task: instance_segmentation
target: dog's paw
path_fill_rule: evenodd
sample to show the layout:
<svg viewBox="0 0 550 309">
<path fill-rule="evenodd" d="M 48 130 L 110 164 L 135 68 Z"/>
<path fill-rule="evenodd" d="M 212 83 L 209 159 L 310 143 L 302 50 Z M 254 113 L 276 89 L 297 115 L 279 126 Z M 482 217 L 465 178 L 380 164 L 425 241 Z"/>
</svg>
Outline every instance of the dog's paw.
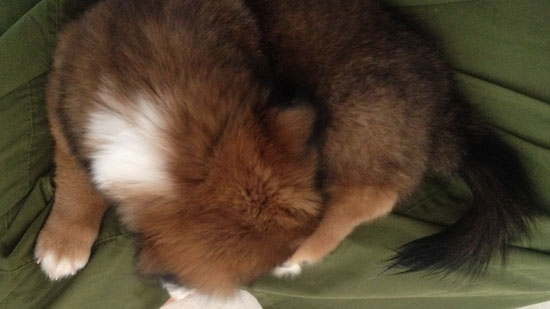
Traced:
<svg viewBox="0 0 550 309">
<path fill-rule="evenodd" d="M 162 285 L 167 292 L 168 292 L 172 299 L 179 300 L 184 298 L 192 293 L 194 293 L 195 290 L 187 288 L 183 286 L 180 286 L 176 284 L 166 282 L 162 282 Z"/>
<path fill-rule="evenodd" d="M 87 264 L 88 258 L 74 258 L 59 256 L 53 251 L 48 251 L 36 254 L 37 263 L 39 263 L 44 273 L 52 280 L 58 280 L 66 277 L 73 276 L 76 272 L 82 268 Z"/>
<path fill-rule="evenodd" d="M 45 227 L 40 233 L 37 241 L 34 254 L 36 261 L 40 266 L 44 273 L 52 280 L 58 280 L 63 278 L 72 276 L 86 265 L 89 259 L 91 248 L 93 241 L 79 235 L 75 235 L 70 233 L 62 233 Z"/>
<path fill-rule="evenodd" d="M 301 273 L 302 269 L 302 266 L 298 263 L 291 263 L 287 262 L 275 268 L 272 272 L 273 275 L 279 278 L 293 278 L 297 276 Z"/>
</svg>

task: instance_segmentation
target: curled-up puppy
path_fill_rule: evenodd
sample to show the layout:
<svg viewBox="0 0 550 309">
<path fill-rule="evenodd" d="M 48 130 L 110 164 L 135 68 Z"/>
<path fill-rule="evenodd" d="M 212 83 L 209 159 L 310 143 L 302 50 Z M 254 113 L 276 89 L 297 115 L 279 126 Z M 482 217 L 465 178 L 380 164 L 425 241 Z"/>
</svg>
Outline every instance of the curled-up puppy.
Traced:
<svg viewBox="0 0 550 309">
<path fill-rule="evenodd" d="M 51 213 L 37 240 L 35 255 L 43 270 L 53 280 L 74 274 L 86 264 L 104 212 L 109 202 L 114 202 L 121 219 L 136 236 L 138 247 L 138 266 L 143 273 L 162 276 L 205 293 L 229 294 L 240 284 L 246 284 L 285 261 L 314 229 L 321 214 L 322 198 L 317 187 L 318 153 L 314 133 L 317 111 L 306 100 L 285 92 L 269 81 L 266 62 L 259 51 L 259 37 L 254 19 L 239 1 L 159 0 L 111 0 L 100 2 L 77 21 L 67 26 L 60 35 L 47 90 L 48 113 L 55 142 L 55 200 Z"/>
<path fill-rule="evenodd" d="M 393 266 L 416 270 L 448 271 L 461 270 L 473 275 L 482 273 L 491 259 L 506 251 L 506 243 L 512 238 L 526 233 L 531 219 L 546 212 L 535 197 L 521 164 L 512 148 L 504 144 L 490 132 L 472 109 L 458 99 L 453 88 L 452 71 L 432 39 L 416 30 L 377 1 L 367 0 L 246 0 L 247 4 L 254 13 L 263 36 L 262 48 L 279 78 L 303 88 L 325 106 L 329 116 L 322 153 L 326 177 L 324 184 L 328 199 L 326 211 L 318 228 L 299 248 L 284 267 L 277 269 L 275 275 L 300 273 L 300 264 L 315 262 L 333 250 L 359 224 L 388 214 L 396 204 L 414 192 L 426 176 L 435 173 L 456 173 L 462 176 L 470 186 L 474 196 L 472 209 L 453 225 L 440 233 L 406 244 L 396 255 Z"/>
<path fill-rule="evenodd" d="M 231 293 L 238 284 L 250 282 L 289 258 L 289 269 L 297 273 L 300 263 L 316 261 L 328 253 L 358 224 L 388 214 L 397 202 L 413 193 L 427 174 L 458 171 L 471 186 L 475 197 L 471 212 L 446 231 L 404 246 L 394 265 L 418 269 L 481 271 L 511 237 L 526 232 L 528 220 L 544 211 L 535 203 L 530 186 L 513 151 L 494 137 L 468 107 L 453 99 L 451 70 L 431 41 L 396 19 L 374 0 L 258 0 L 254 1 L 144 0 L 108 0 L 101 2 L 61 34 L 48 87 L 48 111 L 56 144 L 55 205 L 38 239 L 35 254 L 44 271 L 53 279 L 72 275 L 86 264 L 107 202 L 114 202 L 122 220 L 136 236 L 139 245 L 138 266 L 145 273 L 169 277 L 177 283 L 208 293 Z M 290 84 L 310 95 L 315 103 L 282 90 L 280 84 Z M 323 189 L 319 191 L 319 165 L 323 166 Z M 322 146 L 317 145 L 317 129 L 322 129 Z M 323 206 L 322 191 L 327 195 L 326 212 Z M 319 109 L 329 118 L 318 120 Z M 282 82 L 272 83 L 272 72 Z"/>
</svg>

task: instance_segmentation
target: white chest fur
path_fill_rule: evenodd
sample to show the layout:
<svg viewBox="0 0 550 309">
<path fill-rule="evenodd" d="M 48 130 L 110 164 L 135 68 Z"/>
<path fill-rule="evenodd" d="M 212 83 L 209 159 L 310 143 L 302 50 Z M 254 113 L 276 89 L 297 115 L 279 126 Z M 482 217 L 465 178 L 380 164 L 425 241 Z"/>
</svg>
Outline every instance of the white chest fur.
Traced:
<svg viewBox="0 0 550 309">
<path fill-rule="evenodd" d="M 165 122 L 160 111 L 149 101 L 141 97 L 136 97 L 135 102 L 130 102 L 128 108 L 99 108 L 91 113 L 88 119 L 86 142 L 90 150 L 91 170 L 93 181 L 99 189 L 116 199 L 123 199 L 135 192 L 145 192 L 149 191 L 162 192 L 169 189 L 171 181 L 166 166 L 166 153 Z M 122 102 L 115 102 L 112 96 L 103 93 L 99 97 L 108 104 L 116 107 L 125 106 Z"/>
</svg>

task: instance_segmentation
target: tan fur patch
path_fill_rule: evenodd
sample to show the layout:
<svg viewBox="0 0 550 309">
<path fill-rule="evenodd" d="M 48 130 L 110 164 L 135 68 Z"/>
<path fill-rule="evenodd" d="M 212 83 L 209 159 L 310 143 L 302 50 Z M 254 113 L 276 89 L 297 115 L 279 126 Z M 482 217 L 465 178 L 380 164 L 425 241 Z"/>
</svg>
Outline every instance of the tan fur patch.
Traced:
<svg viewBox="0 0 550 309">
<path fill-rule="evenodd" d="M 397 200 L 397 192 L 381 188 L 371 187 L 338 187 L 331 190 L 326 212 L 319 226 L 311 236 L 309 236 L 288 261 L 290 263 L 311 263 L 316 262 L 336 248 L 344 238 L 350 234 L 357 225 L 380 217 L 388 214 L 394 206 Z"/>
</svg>

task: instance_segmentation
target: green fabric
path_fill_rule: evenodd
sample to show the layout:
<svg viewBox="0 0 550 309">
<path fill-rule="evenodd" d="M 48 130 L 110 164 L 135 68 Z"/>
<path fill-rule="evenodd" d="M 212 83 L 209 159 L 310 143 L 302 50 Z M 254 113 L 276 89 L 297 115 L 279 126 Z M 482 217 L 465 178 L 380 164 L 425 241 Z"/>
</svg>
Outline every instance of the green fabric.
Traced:
<svg viewBox="0 0 550 309">
<path fill-rule="evenodd" d="M 84 6 L 83 2 L 0 0 L 0 194 L 0 308 L 158 308 L 167 298 L 167 294 L 152 281 L 138 275 L 135 271 L 131 236 L 119 227 L 116 217 L 112 211 L 107 214 L 99 237 L 94 246 L 90 262 L 85 269 L 73 278 L 53 283 L 47 280 L 33 260 L 33 248 L 35 239 L 48 214 L 53 194 L 50 176 L 52 143 L 46 119 L 44 99 L 44 86 L 57 31 L 67 16 L 74 16 Z"/>
<path fill-rule="evenodd" d="M 44 107 L 44 86 L 57 31 L 64 22 L 75 17 L 94 0 L 0 0 L 0 308 L 157 308 L 168 297 L 155 283 L 135 273 L 131 236 L 121 228 L 113 211 L 108 212 L 88 265 L 73 278 L 53 283 L 48 281 L 34 262 L 32 256 L 34 241 L 49 211 L 53 194 L 50 175 L 52 141 L 48 131 Z M 357 229 L 338 250 L 317 266 L 309 268 L 296 280 L 280 280 L 266 276 L 251 289 L 265 308 L 510 308 L 550 300 L 550 220 L 541 220 L 534 226 L 532 238 L 514 243 L 511 256 L 505 269 L 493 264 L 488 277 L 474 283 L 457 277 L 427 277 L 423 274 L 381 275 L 385 260 L 392 255 L 392 250 L 408 241 L 434 232 L 451 223 L 466 210 L 470 193 L 460 180 L 442 177 L 430 179 L 424 188 L 406 204 L 400 206 L 396 214 Z M 454 66 L 462 94 L 483 113 L 501 136 L 518 149 L 545 203 L 550 206 L 550 78 L 550 0 L 502 0 L 480 1 L 440 0 L 388 0 L 443 39 L 443 46 Z"/>
</svg>

